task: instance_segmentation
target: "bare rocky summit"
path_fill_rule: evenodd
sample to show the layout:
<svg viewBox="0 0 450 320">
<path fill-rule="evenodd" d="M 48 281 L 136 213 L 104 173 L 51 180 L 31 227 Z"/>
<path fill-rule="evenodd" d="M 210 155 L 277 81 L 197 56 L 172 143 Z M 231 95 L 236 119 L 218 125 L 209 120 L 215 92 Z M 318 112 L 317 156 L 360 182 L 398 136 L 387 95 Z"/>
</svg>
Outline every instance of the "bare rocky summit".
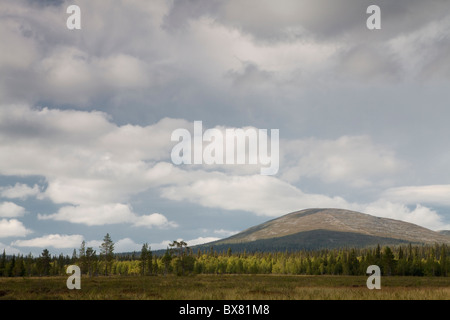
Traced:
<svg viewBox="0 0 450 320">
<path fill-rule="evenodd" d="M 308 209 L 291 213 L 250 228 L 228 238 L 214 242 L 213 245 L 238 244 L 259 244 L 264 247 L 271 243 L 278 244 L 277 247 L 314 247 L 353 246 L 365 244 L 370 245 L 379 242 L 396 244 L 401 243 L 429 244 L 440 243 L 450 244 L 450 236 L 410 223 L 393 219 L 377 217 L 367 214 L 343 209 L 321 208 Z"/>
</svg>

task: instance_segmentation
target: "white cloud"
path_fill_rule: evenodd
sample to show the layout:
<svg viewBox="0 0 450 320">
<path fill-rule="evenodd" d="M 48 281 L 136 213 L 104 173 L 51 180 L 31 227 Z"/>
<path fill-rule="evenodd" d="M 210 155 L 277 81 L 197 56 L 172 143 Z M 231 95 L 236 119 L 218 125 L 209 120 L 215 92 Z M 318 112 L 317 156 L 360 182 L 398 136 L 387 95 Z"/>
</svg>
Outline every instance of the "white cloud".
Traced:
<svg viewBox="0 0 450 320">
<path fill-rule="evenodd" d="M 166 118 L 150 126 L 117 125 L 111 122 L 105 113 L 68 110 L 33 109 L 27 106 L 16 105 L 0 108 L 0 160 L 2 164 L 0 174 L 34 175 L 45 176 L 48 186 L 44 193 L 40 192 L 39 187 L 20 184 L 2 189 L 2 196 L 14 198 L 25 198 L 29 196 L 46 197 L 55 203 L 65 204 L 58 212 L 46 215 L 39 214 L 37 218 L 85 224 L 89 226 L 124 223 L 142 227 L 173 227 L 177 225 L 158 213 L 138 216 L 127 203 L 131 196 L 152 188 L 159 189 L 163 198 L 176 201 L 186 201 L 206 207 L 248 211 L 258 215 L 275 216 L 309 207 L 329 207 L 352 208 L 356 206 L 342 198 L 305 192 L 289 183 L 305 178 L 317 178 L 326 183 L 343 184 L 356 188 L 378 185 L 390 185 L 390 179 L 401 174 L 406 167 L 390 148 L 374 143 L 369 136 L 344 136 L 335 140 L 311 139 L 282 141 L 280 150 L 282 158 L 280 177 L 264 177 L 244 168 L 198 167 L 173 166 L 168 160 L 173 142 L 169 140 L 173 130 L 179 128 L 191 128 L 193 124 L 184 120 Z M 415 203 L 425 203 L 426 198 L 432 203 L 448 204 L 446 197 L 447 186 L 430 186 L 419 189 L 389 189 L 382 197 L 400 203 L 411 203 L 411 197 L 405 194 L 415 195 Z M 0 217 L 17 217 L 24 214 L 26 209 L 5 201 L 1 206 Z M 224 170 L 228 174 L 212 170 Z M 429 225 L 437 225 L 430 220 Z"/>
<path fill-rule="evenodd" d="M 39 214 L 37 219 L 46 220 L 67 221 L 73 223 L 78 223 L 90 226 L 110 224 L 115 224 L 128 222 L 135 217 L 129 206 L 122 204 L 107 204 L 100 206 L 66 206 L 59 209 L 57 213 L 48 215 Z"/>
<path fill-rule="evenodd" d="M 168 220 L 164 215 L 158 213 L 154 213 L 149 215 L 135 216 L 133 225 L 137 227 L 139 227 L 144 226 L 149 228 L 154 227 L 177 227 L 177 224 Z"/>
<path fill-rule="evenodd" d="M 86 248 L 91 247 L 98 253 L 99 253 L 99 249 L 103 241 L 99 240 L 88 240 L 90 241 L 86 241 L 85 246 Z"/>
<path fill-rule="evenodd" d="M 437 17 L 423 25 L 418 29 L 414 29 L 409 32 L 402 32 L 388 41 L 387 44 L 392 52 L 397 56 L 397 60 L 402 63 L 407 77 L 411 79 L 418 78 L 424 79 L 448 77 L 450 66 L 450 61 L 446 53 L 449 41 L 445 41 L 450 30 L 450 14 L 442 17 Z"/>
<path fill-rule="evenodd" d="M 9 54 L 0 54 L 0 68 L 3 74 L 15 75 L 14 81 L 0 81 L 0 92 L 6 99 L 17 100 L 26 100 L 41 99 L 66 104 L 88 105 L 100 97 L 109 96 L 113 98 L 154 86 L 165 81 L 160 63 L 168 55 L 162 41 L 166 38 L 159 26 L 159 21 L 164 14 L 168 5 L 164 2 L 157 2 L 144 6 L 136 1 L 125 6 L 116 4 L 112 7 L 106 4 L 80 0 L 77 4 L 83 9 L 82 37 L 70 32 L 65 25 L 65 11 L 48 6 L 32 6 L 25 0 L 6 4 L 2 3 L 2 12 L 14 12 L 14 14 L 3 14 L 4 18 L 0 23 L 0 37 L 10 48 Z M 114 24 L 120 24 L 120 28 L 110 30 Z M 99 45 L 100 38 L 104 39 L 103 45 Z M 157 42 L 162 45 L 153 47 Z"/>
<path fill-rule="evenodd" d="M 222 238 L 214 237 L 199 237 L 197 238 L 185 241 L 189 247 L 202 244 L 208 243 L 214 241 L 219 240 Z"/>
<path fill-rule="evenodd" d="M 410 186 L 391 188 L 383 192 L 382 197 L 393 201 L 407 204 L 411 204 L 424 203 L 429 204 L 446 206 L 450 206 L 450 185 L 427 185 L 425 186 Z"/>
<path fill-rule="evenodd" d="M 79 48 L 72 46 L 58 46 L 44 59 L 40 61 L 36 69 L 43 77 L 42 81 L 46 83 L 53 91 L 48 91 L 42 86 L 42 90 L 44 94 L 59 102 L 67 101 L 67 95 L 73 98 L 71 102 L 80 105 L 86 105 L 90 103 L 90 98 L 94 97 L 100 92 L 104 92 L 118 90 L 123 90 L 131 88 L 136 89 L 147 87 L 151 85 L 150 73 L 144 71 L 149 69 L 146 63 L 139 58 L 127 54 L 121 53 L 112 54 L 108 56 L 95 56 Z"/>
<path fill-rule="evenodd" d="M 172 241 L 168 240 L 164 240 L 158 243 L 153 243 L 149 244 L 149 246 L 151 249 L 152 250 L 158 250 L 165 249 L 169 247 L 169 243 L 172 243 Z"/>
<path fill-rule="evenodd" d="M 179 185 L 175 184 L 162 188 L 161 196 L 176 201 L 188 201 L 205 207 L 247 211 L 258 215 L 275 217 L 291 212 L 308 208 L 342 208 L 359 211 L 373 215 L 406 221 L 435 230 L 450 228 L 436 211 L 422 205 L 418 205 L 413 209 L 409 209 L 406 204 L 423 202 L 426 194 L 429 203 L 433 198 L 435 203 L 445 204 L 447 192 L 447 186 L 425 188 L 421 198 L 409 198 L 393 197 L 392 194 L 403 195 L 403 192 L 395 193 L 396 188 L 382 195 L 379 200 L 369 203 L 360 202 L 356 203 L 347 201 L 341 197 L 306 193 L 285 181 L 278 178 L 258 175 L 246 176 L 230 176 L 216 172 L 210 172 L 206 175 L 198 172 L 190 172 L 180 175 Z M 191 175 L 198 177 L 196 180 Z M 433 191 L 433 197 L 429 194 Z M 391 194 L 391 198 L 385 196 Z"/>
<path fill-rule="evenodd" d="M 125 223 L 130 223 L 138 227 L 158 227 L 162 228 L 167 227 L 176 227 L 177 225 L 173 222 L 169 221 L 164 215 L 157 213 L 140 216 L 133 212 L 131 206 L 119 203 L 113 203 L 96 206 L 86 206 L 82 205 L 78 206 L 65 206 L 59 209 L 57 213 L 46 215 L 38 214 L 38 219 L 45 220 L 67 221 L 73 223 L 84 224 L 90 226 L 94 226 Z"/>
<path fill-rule="evenodd" d="M 220 238 L 214 237 L 197 237 L 199 238 L 191 239 L 192 240 L 177 239 L 177 241 L 179 241 L 183 240 L 187 243 L 188 247 L 189 247 L 210 242 L 218 240 L 220 240 Z M 168 248 L 170 243 L 174 242 L 170 240 L 165 240 L 159 243 L 152 243 L 148 245 L 151 247 L 151 250 L 160 250 Z"/>
<path fill-rule="evenodd" d="M 21 254 L 21 251 L 18 249 L 2 243 L 0 241 L 0 254 L 2 254 L 4 249 L 6 255 L 16 255 Z"/>
<path fill-rule="evenodd" d="M 83 240 L 83 236 L 79 235 L 68 235 L 52 234 L 48 234 L 50 235 L 45 235 L 41 237 L 37 237 L 32 239 L 26 240 L 17 240 L 11 243 L 11 245 L 21 247 L 37 247 L 44 248 L 49 247 L 58 248 L 78 248 Z"/>
<path fill-rule="evenodd" d="M 13 237 L 23 237 L 31 233 L 32 233 L 32 231 L 26 228 L 19 220 L 15 219 L 1 219 L 0 222 L 0 238 Z"/>
<path fill-rule="evenodd" d="M 34 175 L 45 176 L 48 186 L 43 195 L 56 203 L 68 203 L 76 205 L 99 205 L 115 201 L 126 202 L 129 196 L 146 190 L 153 185 L 165 182 L 164 178 L 169 172 L 166 165 L 156 163 L 170 157 L 171 146 L 170 135 L 174 129 L 188 126 L 187 121 L 174 119 L 162 119 L 156 124 L 144 127 L 127 125 L 118 126 L 110 122 L 106 114 L 99 112 L 88 112 L 68 110 L 33 109 L 27 106 L 14 105 L 0 107 L 0 159 L 1 165 L 0 174 L 13 175 Z M 37 193 L 37 187 L 30 188 L 19 184 L 14 187 L 3 191 L 8 196 L 25 196 Z"/>
<path fill-rule="evenodd" d="M 233 231 L 221 229 L 216 229 L 218 230 L 214 230 L 213 233 L 219 235 L 223 238 L 224 237 L 228 237 L 238 233 L 239 232 L 241 231 Z"/>
<path fill-rule="evenodd" d="M 139 244 L 134 242 L 131 238 L 127 237 L 116 241 L 113 240 L 114 244 L 114 253 L 130 252 L 137 251 L 135 252 L 140 252 L 143 244 Z M 86 248 L 91 247 L 99 254 L 101 245 L 104 242 L 101 240 L 90 240 L 85 243 Z"/>
<path fill-rule="evenodd" d="M 131 252 L 135 251 L 139 253 L 142 248 L 142 244 L 138 244 L 133 241 L 133 240 L 129 238 L 125 238 L 117 241 L 114 246 L 114 252 L 116 253 L 127 252 Z"/>
<path fill-rule="evenodd" d="M 32 188 L 25 184 L 17 183 L 13 186 L 5 187 L 0 188 L 0 195 L 5 198 L 14 199 L 19 199 L 23 200 L 29 197 L 33 197 L 42 198 L 41 192 L 38 185 L 36 183 Z"/>
<path fill-rule="evenodd" d="M 323 140 L 312 138 L 313 139 L 285 141 L 282 148 L 283 156 L 282 162 L 284 167 L 282 178 L 290 182 L 301 180 L 302 177 L 319 177 L 323 182 L 330 183 L 344 183 L 353 187 L 365 187 L 373 185 L 375 183 L 385 183 L 386 177 L 400 174 L 406 167 L 402 160 L 397 159 L 393 151 L 381 145 L 376 144 L 367 136 L 343 136 L 335 140 Z"/>
<path fill-rule="evenodd" d="M 26 211 L 24 207 L 19 206 L 14 203 L 10 202 L 1 202 L 0 205 L 0 217 L 7 218 L 9 218 L 20 217 L 24 215 Z"/>
<path fill-rule="evenodd" d="M 163 187 L 161 195 L 166 198 L 177 201 L 187 201 L 211 208 L 220 208 L 228 210 L 241 210 L 251 212 L 258 215 L 269 216 L 277 216 L 305 208 L 318 207 L 348 207 L 349 205 L 343 198 L 337 197 L 330 197 L 318 194 L 308 194 L 303 192 L 299 189 L 277 178 L 273 177 L 257 175 L 249 176 L 228 176 L 224 174 L 215 173 L 215 176 L 194 180 L 194 182 L 184 185 Z"/>
<path fill-rule="evenodd" d="M 408 208 L 405 204 L 392 202 L 384 199 L 381 199 L 367 205 L 360 205 L 359 207 L 362 212 L 376 216 L 400 220 L 415 224 L 434 230 L 450 229 L 450 224 L 445 224 L 442 218 L 436 211 L 422 205 L 417 205 L 412 209 Z"/>
</svg>

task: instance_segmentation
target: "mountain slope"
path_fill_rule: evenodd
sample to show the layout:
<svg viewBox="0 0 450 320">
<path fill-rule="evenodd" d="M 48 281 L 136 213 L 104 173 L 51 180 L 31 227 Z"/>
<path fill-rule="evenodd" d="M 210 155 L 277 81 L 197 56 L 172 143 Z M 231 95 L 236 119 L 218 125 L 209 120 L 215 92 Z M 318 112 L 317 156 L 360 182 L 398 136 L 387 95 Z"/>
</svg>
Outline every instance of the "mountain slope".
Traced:
<svg viewBox="0 0 450 320">
<path fill-rule="evenodd" d="M 450 243 L 450 237 L 414 224 L 398 220 L 377 217 L 358 212 L 340 209 L 308 209 L 291 213 L 250 228 L 228 238 L 213 242 L 206 245 L 217 247 L 229 246 L 233 247 L 248 248 L 254 250 L 264 250 L 303 249 L 331 248 L 340 247 L 360 247 L 380 244 L 423 243 L 427 244 L 442 243 Z"/>
<path fill-rule="evenodd" d="M 440 230 L 438 231 L 437 232 L 443 235 L 450 236 L 450 230 Z"/>
</svg>

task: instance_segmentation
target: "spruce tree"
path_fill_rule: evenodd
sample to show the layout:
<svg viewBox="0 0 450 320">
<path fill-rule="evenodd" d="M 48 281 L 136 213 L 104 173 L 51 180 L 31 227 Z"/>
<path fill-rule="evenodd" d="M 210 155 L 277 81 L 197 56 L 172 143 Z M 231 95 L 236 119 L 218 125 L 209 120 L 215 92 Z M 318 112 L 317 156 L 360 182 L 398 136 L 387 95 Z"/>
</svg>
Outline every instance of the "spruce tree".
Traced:
<svg viewBox="0 0 450 320">
<path fill-rule="evenodd" d="M 13 272 L 15 265 L 15 255 L 13 255 L 11 260 L 6 265 L 5 272 L 5 276 L 7 277 L 11 277 L 13 276 Z"/>
<path fill-rule="evenodd" d="M 92 277 L 94 269 L 94 266 L 96 258 L 96 252 L 92 247 L 88 247 L 86 250 L 86 254 L 85 258 L 86 264 L 86 272 L 90 275 L 88 276 Z"/>
<path fill-rule="evenodd" d="M 153 265 L 153 257 L 150 245 L 148 248 L 147 257 L 147 264 L 146 262 L 147 268 L 147 273 L 148 275 L 152 275 Z"/>
<path fill-rule="evenodd" d="M 51 263 L 50 265 L 51 259 L 50 254 L 48 250 L 46 249 L 44 249 L 41 255 L 40 259 L 41 275 L 42 275 L 46 276 L 50 274 L 50 269 Z"/>
<path fill-rule="evenodd" d="M 2 256 L 0 260 L 0 277 L 3 276 L 4 276 L 6 265 L 6 255 L 5 250 L 4 248 Z"/>
<path fill-rule="evenodd" d="M 392 274 L 394 271 L 394 264 L 395 266 L 394 256 L 389 246 L 384 247 L 384 251 L 382 257 L 382 262 L 383 270 L 385 275 L 392 275 Z"/>
<path fill-rule="evenodd" d="M 141 273 L 142 276 L 144 276 L 147 274 L 148 250 L 148 244 L 146 243 L 144 244 L 143 244 L 140 255 L 140 259 Z"/>
<path fill-rule="evenodd" d="M 23 256 L 18 256 L 13 269 L 12 271 L 12 275 L 16 277 L 21 277 L 25 276 L 25 268 Z"/>
<path fill-rule="evenodd" d="M 441 248 L 439 263 L 441 272 L 439 273 L 443 276 L 447 276 L 447 253 L 446 246 L 444 243 Z"/>
</svg>

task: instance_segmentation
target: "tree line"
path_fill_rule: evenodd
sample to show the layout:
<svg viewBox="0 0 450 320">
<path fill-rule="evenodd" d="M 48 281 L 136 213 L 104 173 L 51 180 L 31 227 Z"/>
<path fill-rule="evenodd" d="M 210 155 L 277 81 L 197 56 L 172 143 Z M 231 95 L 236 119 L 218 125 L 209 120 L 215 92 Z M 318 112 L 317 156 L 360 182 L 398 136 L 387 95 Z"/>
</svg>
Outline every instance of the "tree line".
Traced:
<svg viewBox="0 0 450 320">
<path fill-rule="evenodd" d="M 162 254 L 154 254 L 147 243 L 143 244 L 141 251 L 128 254 L 114 254 L 114 243 L 108 233 L 104 238 L 99 253 L 91 247 L 86 247 L 84 240 L 78 250 L 74 250 L 71 257 L 67 255 L 51 256 L 46 248 L 39 257 L 18 255 L 6 256 L 5 250 L 0 258 L 0 276 L 9 277 L 46 276 L 66 275 L 66 266 L 75 264 L 80 267 L 82 274 L 89 276 L 112 275 L 141 275 L 145 276 L 174 274 L 179 275 L 206 274 L 262 274 L 347 275 L 365 275 L 368 265 L 379 265 L 383 275 L 410 276 L 450 276 L 450 256 L 448 246 L 444 244 L 424 245 L 377 246 L 373 248 L 352 248 L 271 252 L 232 252 L 230 248 L 219 252 L 213 248 L 194 251 L 183 241 L 173 241 Z"/>
</svg>

